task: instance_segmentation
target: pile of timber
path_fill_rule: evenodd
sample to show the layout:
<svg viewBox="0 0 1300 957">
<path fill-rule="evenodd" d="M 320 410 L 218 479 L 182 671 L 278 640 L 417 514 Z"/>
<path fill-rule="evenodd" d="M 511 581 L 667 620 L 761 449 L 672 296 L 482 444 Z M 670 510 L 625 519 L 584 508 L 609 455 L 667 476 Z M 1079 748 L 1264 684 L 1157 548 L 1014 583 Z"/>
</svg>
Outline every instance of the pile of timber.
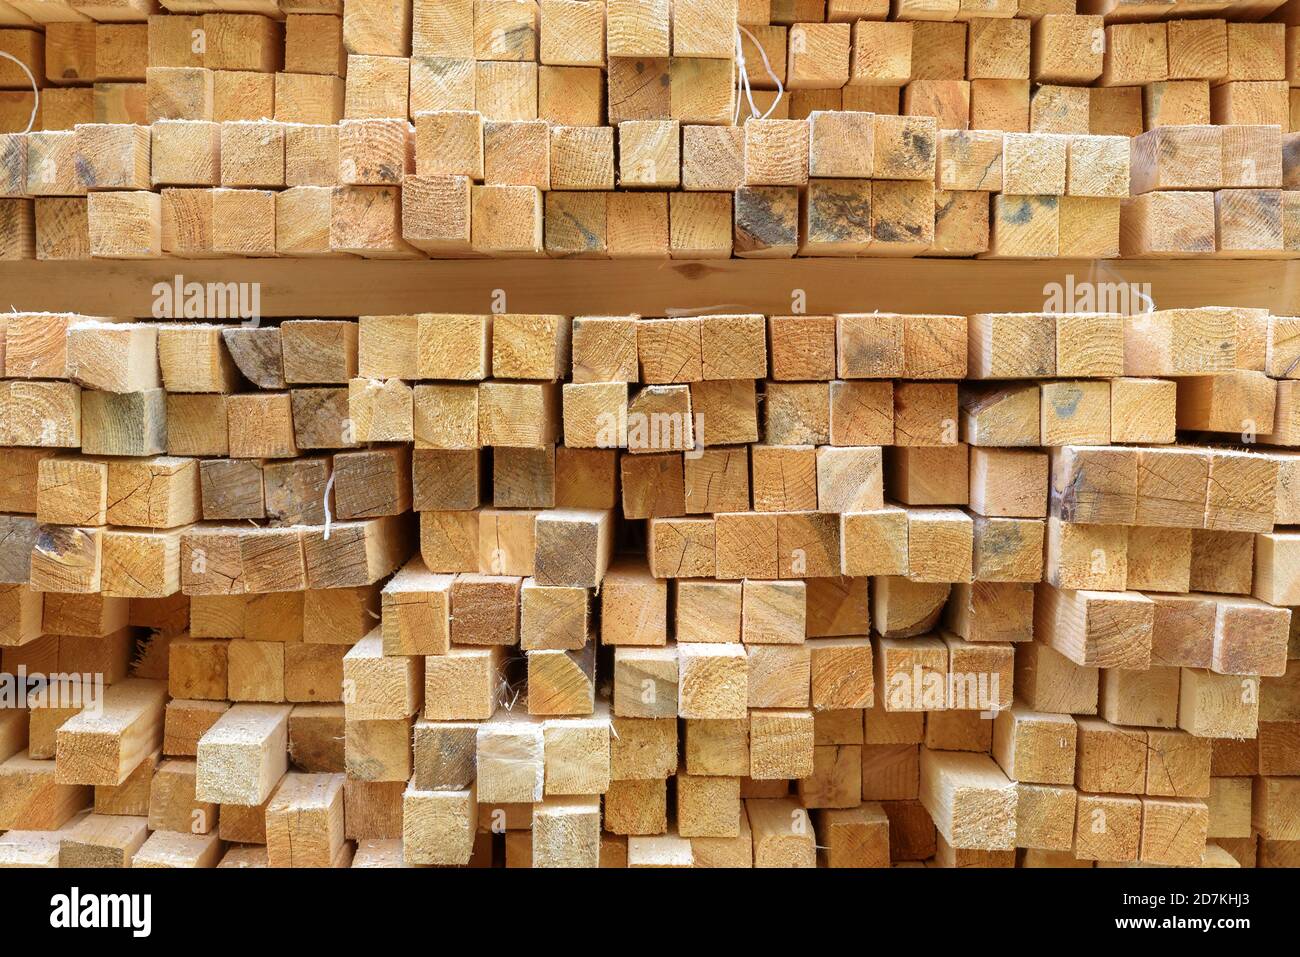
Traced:
<svg viewBox="0 0 1300 957">
<path fill-rule="evenodd" d="M 1129 865 L 1294 866 L 1300 863 L 1300 664 L 1293 612 L 1300 595 L 1300 320 L 1242 308 L 1208 307 L 1136 314 L 721 315 L 687 318 L 416 314 L 226 326 L 19 313 L 0 315 L 0 690 L 24 696 L 0 710 L 0 861 L 4 866 L 958 866 Z M 103 692 L 73 700 L 59 684 L 28 688 L 33 675 L 100 676 Z"/>
<path fill-rule="evenodd" d="M 178 0 L 160 12 L 150 0 L 0 0 L 0 90 L 0 259 L 43 259 L 353 255 L 371 257 L 521 256 L 668 257 L 918 255 L 999 257 L 1300 256 L 1300 119 L 1300 0 L 1192 3 L 1041 0 L 691 0 Z"/>
</svg>

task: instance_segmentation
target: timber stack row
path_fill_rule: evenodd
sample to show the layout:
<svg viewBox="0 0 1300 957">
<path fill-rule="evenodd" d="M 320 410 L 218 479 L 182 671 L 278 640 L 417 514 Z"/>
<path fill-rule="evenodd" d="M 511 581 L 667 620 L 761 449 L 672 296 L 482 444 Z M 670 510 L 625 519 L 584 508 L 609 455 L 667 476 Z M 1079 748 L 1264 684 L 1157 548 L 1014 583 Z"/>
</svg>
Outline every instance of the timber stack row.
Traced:
<svg viewBox="0 0 1300 957">
<path fill-rule="evenodd" d="M 1300 667 L 1293 608 L 1300 604 L 1300 319 L 1247 309 L 1208 307 L 1135 313 L 720 315 L 689 318 L 421 314 L 225 325 L 17 313 L 0 316 L 0 680 L 12 702 L 0 714 L 0 863 L 19 866 L 954 866 L 1135 865 L 1294 866 L 1300 862 Z M 70 699 L 76 676 L 101 676 L 103 692 Z"/>
<path fill-rule="evenodd" d="M 150 0 L 0 0 L 0 119 L 0 259 L 44 259 L 353 255 L 369 257 L 565 256 L 678 258 L 897 255 L 1083 258 L 1300 255 L 1300 25 L 1299 0 L 1197 3 L 1096 0 L 700 0 L 235 0 L 179 0 L 159 10 Z"/>
</svg>

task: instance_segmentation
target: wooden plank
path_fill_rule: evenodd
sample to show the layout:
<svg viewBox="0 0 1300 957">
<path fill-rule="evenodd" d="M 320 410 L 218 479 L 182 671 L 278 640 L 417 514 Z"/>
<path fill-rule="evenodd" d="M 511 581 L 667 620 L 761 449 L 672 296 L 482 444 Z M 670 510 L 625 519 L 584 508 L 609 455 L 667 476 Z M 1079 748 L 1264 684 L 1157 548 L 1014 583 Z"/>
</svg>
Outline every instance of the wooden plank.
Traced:
<svg viewBox="0 0 1300 957">
<path fill-rule="evenodd" d="M 850 312 L 861 306 L 850 289 L 864 282 L 876 289 L 881 309 L 906 313 L 1041 310 L 1044 285 L 1064 282 L 1065 274 L 1081 270 L 1073 260 L 1019 263 L 912 260 L 905 261 L 727 262 L 679 263 L 669 267 L 632 261 L 606 263 L 429 261 L 406 263 L 322 263 L 288 259 L 273 264 L 251 261 L 240 264 L 247 282 L 262 282 L 263 315 L 309 315 L 412 314 L 428 305 L 422 291 L 434 285 L 443 290 L 444 308 L 472 314 L 482 311 L 492 288 L 510 288 L 512 308 L 527 312 L 602 315 L 663 314 L 666 308 L 735 301 L 739 289 L 745 310 L 781 315 L 789 308 L 789 288 L 804 288 L 813 307 L 825 313 Z M 173 271 L 157 263 L 46 262 L 0 265 L 0 275 L 19 310 L 73 309 L 88 315 L 151 315 L 153 284 L 172 281 Z M 1194 263 L 1143 261 L 1124 265 L 1129 282 L 1151 282 L 1150 297 L 1163 308 L 1196 308 L 1212 302 L 1267 308 L 1280 316 L 1300 313 L 1300 304 L 1282 293 L 1287 264 L 1278 262 Z M 224 282 L 224 267 L 195 260 L 187 264 L 186 280 Z"/>
</svg>

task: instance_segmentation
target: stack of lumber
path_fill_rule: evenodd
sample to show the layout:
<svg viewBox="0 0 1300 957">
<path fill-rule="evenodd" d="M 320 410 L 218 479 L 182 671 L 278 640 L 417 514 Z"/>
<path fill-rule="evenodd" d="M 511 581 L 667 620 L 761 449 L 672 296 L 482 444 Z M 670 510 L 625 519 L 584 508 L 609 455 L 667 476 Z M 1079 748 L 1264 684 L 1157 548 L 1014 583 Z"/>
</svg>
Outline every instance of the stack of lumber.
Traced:
<svg viewBox="0 0 1300 957">
<path fill-rule="evenodd" d="M 692 0 L 180 0 L 160 11 L 148 0 L 0 0 L 0 106 L 0 259 L 363 256 L 367 257 L 552 256 L 700 258 L 797 256 L 1184 257 L 1300 257 L 1300 24 L 1300 0 L 1217 0 L 1211 3 L 1018 0 Z"/>
<path fill-rule="evenodd" d="M 418 314 L 233 326 L 17 312 L 0 317 L 0 670 L 23 697 L 0 712 L 0 864 L 20 866 L 953 866 L 1136 865 L 1293 866 L 1300 862 L 1300 665 L 1293 611 L 1300 594 L 1300 319 L 1244 308 L 1211 307 L 1128 314 L 564 316 Z M 102 694 L 76 700 L 18 682 L 52 674 L 101 676 Z"/>
</svg>

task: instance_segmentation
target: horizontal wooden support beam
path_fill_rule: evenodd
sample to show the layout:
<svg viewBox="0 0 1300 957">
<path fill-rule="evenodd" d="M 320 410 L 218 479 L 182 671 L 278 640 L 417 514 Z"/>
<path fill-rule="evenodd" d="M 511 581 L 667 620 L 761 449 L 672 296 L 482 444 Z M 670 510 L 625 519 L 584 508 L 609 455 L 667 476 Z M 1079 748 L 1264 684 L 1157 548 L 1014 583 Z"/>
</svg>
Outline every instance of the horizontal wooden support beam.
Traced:
<svg viewBox="0 0 1300 957">
<path fill-rule="evenodd" d="M 1051 308 L 1052 284 L 1060 284 L 1060 311 L 1091 311 L 1081 292 L 1085 284 L 1151 284 L 1136 289 L 1161 309 L 1212 304 L 1268 308 L 1280 316 L 1300 313 L 1300 263 L 1284 261 L 1215 260 L 1034 260 L 1022 261 L 907 259 L 643 261 L 469 260 L 414 261 L 275 259 L 168 260 L 148 261 L 0 262 L 0 307 L 22 311 L 72 311 L 92 315 L 151 317 L 156 299 L 155 283 L 174 285 L 177 274 L 187 283 L 260 283 L 258 300 L 262 316 L 344 316 L 430 312 L 508 312 L 661 316 L 676 311 L 745 311 L 786 314 L 797 310 L 800 289 L 807 314 L 861 311 L 968 314 L 986 311 L 1040 311 Z M 1129 289 L 1130 311 L 1141 311 L 1144 300 Z M 1107 285 L 1102 298 L 1118 288 Z"/>
</svg>

